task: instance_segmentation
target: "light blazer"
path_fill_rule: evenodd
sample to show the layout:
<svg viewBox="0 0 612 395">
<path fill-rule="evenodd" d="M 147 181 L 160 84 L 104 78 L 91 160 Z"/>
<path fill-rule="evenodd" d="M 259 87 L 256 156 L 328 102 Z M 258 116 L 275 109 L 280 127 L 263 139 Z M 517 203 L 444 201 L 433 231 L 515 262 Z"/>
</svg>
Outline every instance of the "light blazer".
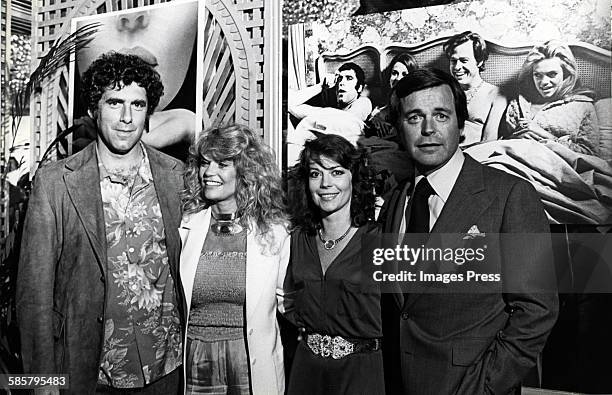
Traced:
<svg viewBox="0 0 612 395">
<path fill-rule="evenodd" d="M 280 332 L 276 316 L 277 308 L 282 308 L 288 302 L 284 300 L 283 284 L 289 259 L 290 244 L 287 231 L 282 225 L 275 225 L 272 229 L 274 236 L 274 246 L 265 248 L 255 236 L 255 228 L 247 236 L 246 281 L 246 322 L 247 344 L 253 394 L 258 395 L 283 394 L 285 385 L 283 357 L 283 348 L 280 337 Z M 182 284 L 186 301 L 188 318 L 195 275 L 199 259 L 210 223 L 210 208 L 184 217 L 179 230 L 182 242 L 180 265 Z"/>
<path fill-rule="evenodd" d="M 99 172 L 94 142 L 73 156 L 41 168 L 37 172 L 27 210 L 17 282 L 17 312 L 21 336 L 24 368 L 26 373 L 62 373 L 70 375 L 70 394 L 90 394 L 95 392 L 102 349 L 105 294 L 105 282 L 114 280 L 107 278 L 107 253 L 105 225 L 99 178 Z M 178 275 L 178 262 L 180 247 L 177 229 L 180 219 L 180 201 L 178 193 L 182 186 L 182 162 L 145 146 L 159 202 L 166 235 L 167 251 L 182 321 L 184 317 Z"/>
<path fill-rule="evenodd" d="M 525 292 L 512 294 L 493 293 L 489 294 L 443 294 L 437 293 L 407 294 L 405 300 L 399 294 L 395 299 L 399 303 L 400 315 L 395 321 L 399 327 L 399 343 L 403 392 L 407 394 L 481 394 L 486 393 L 503 394 L 513 391 L 534 365 L 556 320 L 558 309 L 557 294 L 537 294 Z M 448 199 L 431 233 L 466 233 L 474 225 L 483 233 L 549 233 L 549 225 L 539 198 L 533 187 L 527 182 L 498 170 L 482 165 L 466 155 L 464 164 Z M 523 267 L 521 282 L 528 284 L 541 283 L 554 288 L 554 278 L 542 278 L 543 271 L 534 269 L 528 263 L 535 252 L 518 248 L 511 252 L 512 256 L 509 260 L 505 251 L 501 270 L 514 269 L 514 264 Z M 381 214 L 384 218 L 383 230 L 387 233 L 397 233 L 404 214 L 404 203 L 411 186 L 400 186 L 392 195 Z"/>
</svg>

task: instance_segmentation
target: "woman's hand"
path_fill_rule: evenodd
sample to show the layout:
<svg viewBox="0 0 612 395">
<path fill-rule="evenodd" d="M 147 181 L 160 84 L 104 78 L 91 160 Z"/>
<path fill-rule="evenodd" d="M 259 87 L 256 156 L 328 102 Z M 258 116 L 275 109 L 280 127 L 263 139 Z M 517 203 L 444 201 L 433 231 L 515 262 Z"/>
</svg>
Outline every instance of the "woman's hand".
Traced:
<svg viewBox="0 0 612 395">
<path fill-rule="evenodd" d="M 518 119 L 517 128 L 515 132 L 509 137 L 514 138 L 519 138 L 530 139 L 538 141 L 545 139 L 550 139 L 554 140 L 556 138 L 555 136 L 538 125 L 536 121 L 525 118 Z"/>
</svg>

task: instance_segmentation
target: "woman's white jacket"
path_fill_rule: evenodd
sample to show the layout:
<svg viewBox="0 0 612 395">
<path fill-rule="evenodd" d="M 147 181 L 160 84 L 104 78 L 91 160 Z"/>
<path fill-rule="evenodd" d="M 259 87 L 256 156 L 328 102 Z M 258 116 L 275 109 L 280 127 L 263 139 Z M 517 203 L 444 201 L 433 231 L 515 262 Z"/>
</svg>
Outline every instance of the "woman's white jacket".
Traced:
<svg viewBox="0 0 612 395">
<path fill-rule="evenodd" d="M 276 315 L 277 307 L 284 311 L 289 302 L 284 298 L 283 285 L 289 259 L 290 242 L 286 227 L 275 224 L 272 228 L 274 236 L 272 244 L 265 243 L 256 237 L 257 229 L 253 226 L 247 237 L 246 274 L 246 333 L 253 395 L 261 395 L 283 394 L 285 385 L 283 358 L 283 349 Z M 206 235 L 209 228 L 211 215 L 210 208 L 184 217 L 179 230 L 182 242 L 180 262 L 180 275 L 187 304 L 187 317 L 189 317 L 194 278 Z"/>
</svg>

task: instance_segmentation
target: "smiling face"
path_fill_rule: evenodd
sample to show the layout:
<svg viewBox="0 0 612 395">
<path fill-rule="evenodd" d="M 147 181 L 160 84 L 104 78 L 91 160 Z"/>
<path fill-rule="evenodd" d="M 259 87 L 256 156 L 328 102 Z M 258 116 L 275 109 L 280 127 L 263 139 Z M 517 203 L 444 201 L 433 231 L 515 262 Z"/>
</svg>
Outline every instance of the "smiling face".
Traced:
<svg viewBox="0 0 612 395">
<path fill-rule="evenodd" d="M 404 63 L 400 62 L 396 62 L 393 67 L 391 71 L 389 82 L 390 88 L 394 88 L 397 83 L 400 80 L 409 73 L 407 66 Z"/>
<path fill-rule="evenodd" d="M 450 62 L 449 67 L 450 72 L 464 88 L 469 88 L 473 84 L 480 80 L 480 76 L 479 65 L 475 58 L 472 41 L 468 41 L 455 47 L 449 61 Z"/>
<path fill-rule="evenodd" d="M 556 95 L 563 82 L 563 71 L 560 58 L 555 57 L 544 59 L 534 64 L 532 72 L 532 78 L 537 91 L 544 99 L 551 99 Z"/>
<path fill-rule="evenodd" d="M 190 61 L 197 30 L 197 2 L 173 4 L 156 8 L 137 11 L 129 11 L 116 15 L 102 16 L 94 21 L 101 23 L 91 42 L 77 52 L 77 61 L 80 72 L 85 72 L 92 62 L 102 54 L 111 51 L 137 55 L 154 67 L 161 77 L 165 94 L 161 97 L 158 110 L 165 108 L 176 95 L 184 81 Z M 78 25 L 83 26 L 85 22 Z"/>
<path fill-rule="evenodd" d="M 338 105 L 342 108 L 348 105 L 354 101 L 359 95 L 361 88 L 357 89 L 357 85 L 358 81 L 354 70 L 343 70 L 336 73 L 336 94 Z"/>
<path fill-rule="evenodd" d="M 400 134 L 404 146 L 415 163 L 415 165 L 421 174 L 427 175 L 446 164 L 457 150 L 459 145 L 460 135 L 452 91 L 448 85 L 442 85 L 414 92 L 405 97 L 400 99 L 400 111 L 401 115 Z"/>
<path fill-rule="evenodd" d="M 216 161 L 208 156 L 204 155 L 199 170 L 199 179 L 202 187 L 202 191 L 204 198 L 214 203 L 219 208 L 218 212 L 228 214 L 234 213 L 237 209 L 236 195 L 237 175 L 237 170 L 233 161 L 231 160 Z"/>
<path fill-rule="evenodd" d="M 323 213 L 328 214 L 339 212 L 346 212 L 346 216 L 350 216 L 350 208 L 352 192 L 352 175 L 350 171 L 326 156 L 322 156 L 318 162 L 311 161 L 309 165 L 309 176 L 308 185 L 311 197 L 314 203 Z"/>
<path fill-rule="evenodd" d="M 89 114 L 96 122 L 98 131 L 97 140 L 99 149 L 110 152 L 115 155 L 126 155 L 133 149 L 140 140 L 146 125 L 147 115 L 147 101 L 146 90 L 135 83 L 126 86 L 122 85 L 116 89 L 106 89 L 99 101 L 95 112 Z"/>
</svg>

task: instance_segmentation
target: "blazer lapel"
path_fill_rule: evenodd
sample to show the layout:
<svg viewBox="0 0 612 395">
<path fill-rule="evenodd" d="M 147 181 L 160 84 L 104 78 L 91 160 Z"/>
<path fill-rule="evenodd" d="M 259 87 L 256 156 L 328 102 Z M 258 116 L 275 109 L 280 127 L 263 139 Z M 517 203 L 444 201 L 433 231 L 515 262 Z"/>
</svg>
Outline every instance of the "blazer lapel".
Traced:
<svg viewBox="0 0 612 395">
<path fill-rule="evenodd" d="M 389 205 L 386 211 L 384 220 L 383 233 L 398 233 L 400 229 L 401 223 L 404 217 L 404 206 L 412 184 L 409 180 L 404 185 L 396 189 L 389 201 Z M 406 210 L 410 210 L 408 206 Z"/>
<path fill-rule="evenodd" d="M 69 171 L 64 176 L 64 181 L 71 200 L 86 232 L 101 271 L 106 276 L 107 257 L 106 234 L 101 194 L 100 189 L 99 172 L 94 142 L 90 144 L 82 151 L 67 161 L 65 166 Z"/>
<path fill-rule="evenodd" d="M 182 248 L 180 258 L 180 278 L 186 303 L 186 319 L 188 316 L 191 303 L 192 293 L 195 276 L 200 256 L 210 222 L 210 209 L 205 209 L 195 213 L 184 216 L 179 229 L 180 238 L 182 243 Z"/>
<path fill-rule="evenodd" d="M 484 182 L 482 169 L 478 163 L 466 154 L 464 165 L 444 207 L 431 232 L 434 233 L 463 233 L 467 232 L 470 226 L 474 224 L 482 212 L 488 208 L 492 203 L 491 198 L 484 188 Z"/>
<path fill-rule="evenodd" d="M 484 187 L 484 182 L 482 169 L 478 163 L 466 154 L 464 164 L 445 204 L 435 224 L 430 233 L 463 233 L 467 232 L 470 226 L 476 223 L 482 212 L 488 208 L 492 202 L 492 198 L 486 191 Z M 418 294 L 409 294 L 404 303 L 403 310 L 408 310 L 423 293 Z"/>
<path fill-rule="evenodd" d="M 246 276 L 246 302 L 247 322 L 252 321 L 258 304 L 263 293 L 267 289 L 266 285 L 271 281 L 276 283 L 277 277 L 272 269 L 278 270 L 278 266 L 273 263 L 274 255 L 267 256 L 263 254 L 261 243 L 256 239 L 255 235 L 257 230 L 254 225 L 247 237 L 247 253 Z"/>
<path fill-rule="evenodd" d="M 179 260 L 180 244 L 179 235 L 177 230 L 179 226 L 181 216 L 180 207 L 179 191 L 183 189 L 182 180 L 182 169 L 173 161 L 166 159 L 156 151 L 145 146 L 148 156 L 156 192 L 160 206 L 167 244 L 167 251 L 173 278 L 177 279 L 177 265 Z"/>
<path fill-rule="evenodd" d="M 399 233 L 400 227 L 405 215 L 404 207 L 406 206 L 406 212 L 410 214 L 410 203 L 406 205 L 406 200 L 412 185 L 412 181 L 407 181 L 402 187 L 397 189 L 395 193 L 389 202 L 389 209 L 385 223 L 384 230 L 385 233 Z M 393 292 L 393 298 L 397 304 L 398 308 L 401 310 L 405 302 L 403 292 Z M 398 237 L 397 243 L 399 244 L 403 241 Z"/>
</svg>

